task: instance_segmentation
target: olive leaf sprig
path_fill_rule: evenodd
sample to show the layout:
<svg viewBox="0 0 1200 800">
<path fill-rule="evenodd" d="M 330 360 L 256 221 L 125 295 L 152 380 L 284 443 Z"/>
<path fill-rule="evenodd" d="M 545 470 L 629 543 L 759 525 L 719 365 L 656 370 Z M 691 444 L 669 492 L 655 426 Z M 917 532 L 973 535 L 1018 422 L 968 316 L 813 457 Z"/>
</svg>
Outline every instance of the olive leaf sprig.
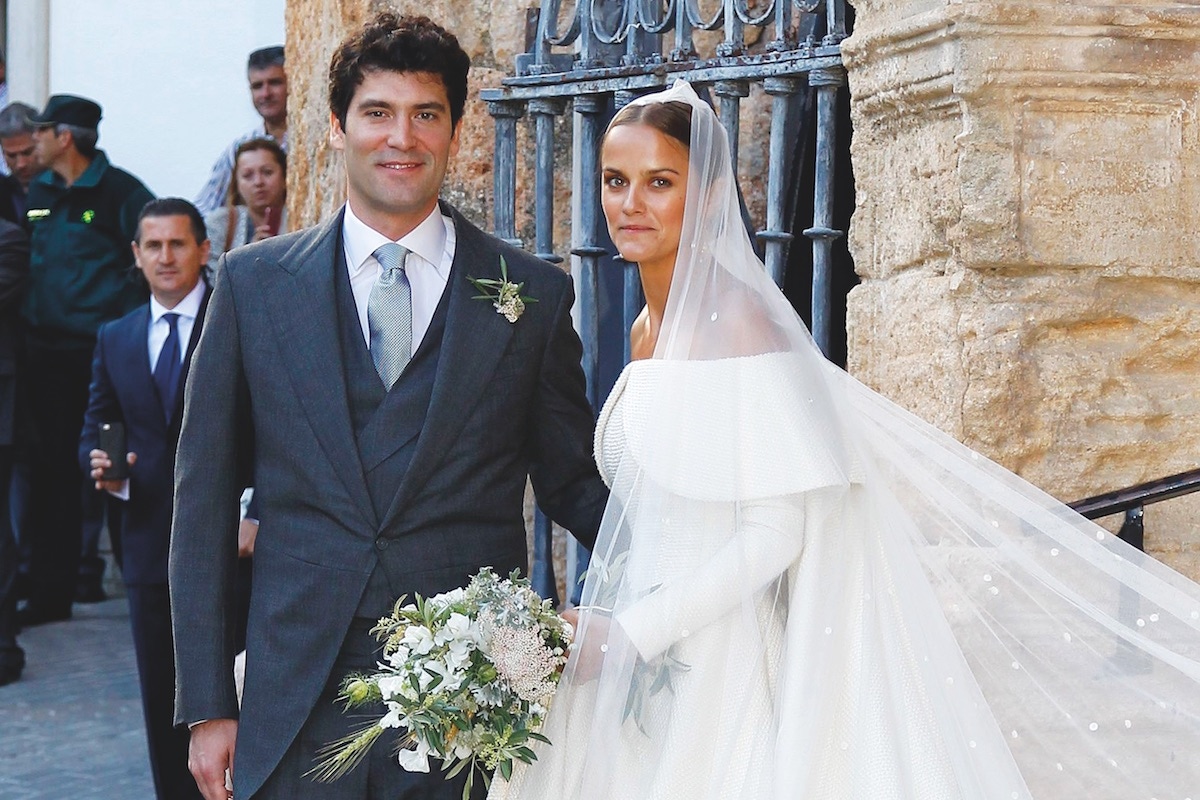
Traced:
<svg viewBox="0 0 1200 800">
<path fill-rule="evenodd" d="M 468 279 L 478 292 L 472 299 L 490 301 L 498 313 L 511 323 L 515 323 L 523 313 L 527 304 L 538 302 L 536 298 L 521 295 L 524 283 L 515 283 L 508 280 L 507 267 L 504 257 L 500 255 L 501 280 L 469 277 Z"/>
</svg>

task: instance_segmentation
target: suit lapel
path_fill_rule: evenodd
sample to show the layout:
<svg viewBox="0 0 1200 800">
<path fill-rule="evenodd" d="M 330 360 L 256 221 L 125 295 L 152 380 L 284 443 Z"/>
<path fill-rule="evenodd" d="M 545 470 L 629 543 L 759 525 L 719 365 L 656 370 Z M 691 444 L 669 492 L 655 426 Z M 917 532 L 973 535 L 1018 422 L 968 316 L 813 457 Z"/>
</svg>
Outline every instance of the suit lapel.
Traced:
<svg viewBox="0 0 1200 800">
<path fill-rule="evenodd" d="M 119 358 L 108 357 L 107 364 L 114 385 L 129 419 L 135 419 L 160 431 L 167 429 L 149 362 L 148 332 L 150 323 L 149 303 L 143 305 L 137 314 L 122 323 L 120 329 Z"/>
<path fill-rule="evenodd" d="M 476 292 L 467 277 L 499 277 L 499 253 L 486 235 L 468 222 L 455 210 L 445 207 L 453 217 L 456 235 L 455 253 L 448 279 L 447 313 L 441 353 L 424 426 L 418 438 L 413 458 L 382 524 L 384 530 L 392 523 L 408 501 L 424 483 L 432 470 L 449 449 L 447 442 L 452 442 L 485 388 L 512 335 L 512 326 L 486 301 L 472 299 Z"/>
<path fill-rule="evenodd" d="M 334 281 L 334 266 L 342 262 L 340 256 L 342 216 L 339 212 L 334 219 L 304 237 L 276 264 L 259 261 L 263 271 L 264 301 L 277 336 L 287 376 L 313 431 L 336 474 L 374 532 L 377 524 L 356 447 L 347 398 L 347 389 L 339 340 Z"/>
</svg>

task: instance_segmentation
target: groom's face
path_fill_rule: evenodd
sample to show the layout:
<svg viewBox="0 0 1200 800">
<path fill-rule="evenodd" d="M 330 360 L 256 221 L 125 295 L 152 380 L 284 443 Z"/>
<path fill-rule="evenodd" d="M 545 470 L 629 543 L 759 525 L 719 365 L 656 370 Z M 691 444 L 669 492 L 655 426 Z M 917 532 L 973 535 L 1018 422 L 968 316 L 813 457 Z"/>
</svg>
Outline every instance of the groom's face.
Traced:
<svg viewBox="0 0 1200 800">
<path fill-rule="evenodd" d="M 330 145 L 344 153 L 350 205 L 359 218 L 391 239 L 401 238 L 429 215 L 436 205 L 449 160 L 458 150 L 458 130 L 451 120 L 450 103 L 440 75 L 422 72 L 400 72 L 379 70 L 367 72 L 350 102 L 344 126 L 331 114 Z"/>
</svg>

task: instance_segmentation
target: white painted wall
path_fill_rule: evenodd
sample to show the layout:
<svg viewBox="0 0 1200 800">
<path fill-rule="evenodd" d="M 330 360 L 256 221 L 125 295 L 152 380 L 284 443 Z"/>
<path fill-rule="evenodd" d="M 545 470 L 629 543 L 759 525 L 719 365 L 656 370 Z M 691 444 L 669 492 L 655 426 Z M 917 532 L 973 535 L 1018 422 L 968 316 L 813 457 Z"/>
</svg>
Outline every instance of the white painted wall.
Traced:
<svg viewBox="0 0 1200 800">
<path fill-rule="evenodd" d="M 217 155 L 235 136 L 253 127 L 259 120 L 250 101 L 245 72 L 245 57 L 254 49 L 284 42 L 284 0 L 10 0 L 8 37 L 10 54 L 22 51 L 11 46 L 23 32 L 14 25 L 14 3 L 49 3 L 48 93 L 84 94 L 103 105 L 99 144 L 115 164 L 137 175 L 155 194 L 193 197 L 203 184 Z M 8 66 L 14 90 L 21 86 L 22 64 L 11 57 Z M 25 100 L 40 108 L 44 99 L 14 95 L 11 100 Z M 34 38 L 36 31 L 26 31 L 27 38 Z"/>
</svg>

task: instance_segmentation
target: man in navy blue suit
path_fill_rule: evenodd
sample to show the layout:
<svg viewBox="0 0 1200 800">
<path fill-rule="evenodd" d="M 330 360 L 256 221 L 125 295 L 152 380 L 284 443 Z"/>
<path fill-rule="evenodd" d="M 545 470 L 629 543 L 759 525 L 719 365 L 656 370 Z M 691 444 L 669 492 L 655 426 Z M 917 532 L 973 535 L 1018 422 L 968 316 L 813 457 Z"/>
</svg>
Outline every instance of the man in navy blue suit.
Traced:
<svg viewBox="0 0 1200 800">
<path fill-rule="evenodd" d="M 210 252 L 203 219 L 192 203 L 175 197 L 150 201 L 141 211 L 132 252 L 152 294 L 149 303 L 99 329 L 88 407 L 81 437 L 80 460 L 100 489 L 126 500 L 121 533 L 121 569 L 127 589 L 152 769 L 158 800 L 202 797 L 187 767 L 188 732 L 172 725 L 175 674 L 167 580 L 168 551 L 173 505 L 173 472 L 183 408 L 183 386 L 192 352 L 199 337 L 208 300 L 208 287 L 200 278 Z M 127 454 L 107 453 L 99 447 L 99 428 L 105 423 L 121 423 L 127 431 Z M 105 478 L 114 458 L 126 458 L 130 477 L 119 481 Z"/>
</svg>

